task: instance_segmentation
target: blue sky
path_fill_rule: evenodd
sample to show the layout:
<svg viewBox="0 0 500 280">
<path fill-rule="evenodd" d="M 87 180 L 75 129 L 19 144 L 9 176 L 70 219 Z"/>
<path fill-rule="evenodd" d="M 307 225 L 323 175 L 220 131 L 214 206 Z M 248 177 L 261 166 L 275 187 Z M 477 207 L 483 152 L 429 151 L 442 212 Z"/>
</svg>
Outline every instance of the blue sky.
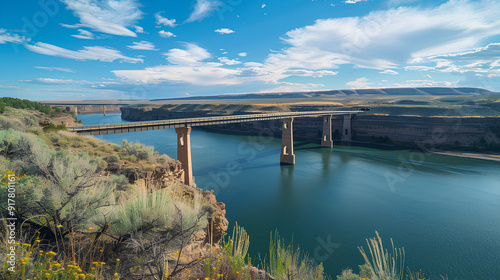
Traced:
<svg viewBox="0 0 500 280">
<path fill-rule="evenodd" d="M 500 6 L 497 0 L 459 0 L 441 1 L 407 0 L 267 0 L 258 1 L 244 0 L 34 0 L 30 1 L 1 1 L 0 9 L 0 95 L 40 100 L 107 99 L 145 99 L 256 92 L 275 92 L 357 88 L 443 86 L 460 87 L 479 87 L 500 92 Z"/>
</svg>

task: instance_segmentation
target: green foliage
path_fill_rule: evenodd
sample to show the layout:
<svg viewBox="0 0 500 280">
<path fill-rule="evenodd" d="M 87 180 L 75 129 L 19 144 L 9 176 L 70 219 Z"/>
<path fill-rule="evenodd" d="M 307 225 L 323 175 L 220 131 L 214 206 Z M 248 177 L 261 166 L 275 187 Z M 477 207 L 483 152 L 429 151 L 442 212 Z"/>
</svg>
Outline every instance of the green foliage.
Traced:
<svg viewBox="0 0 500 280">
<path fill-rule="evenodd" d="M 117 190 L 124 191 L 129 189 L 130 188 L 130 184 L 128 179 L 122 174 L 118 175 L 112 175 L 110 176 L 112 181 L 115 183 L 116 187 Z"/>
<path fill-rule="evenodd" d="M 281 239 L 277 231 L 273 235 L 271 232 L 270 249 L 269 271 L 277 280 L 284 279 L 290 280 L 295 279 L 297 280 L 302 279 L 309 279 L 313 280 L 320 279 L 324 279 L 325 276 L 323 271 L 324 269 L 322 263 L 316 266 L 312 260 L 298 248 L 295 249 L 292 244 L 286 246 L 283 239 Z"/>
<path fill-rule="evenodd" d="M 160 165 L 165 165 L 174 161 L 175 160 L 173 160 L 169 157 L 166 155 L 162 155 L 156 158 L 157 163 L 162 164 Z"/>
<path fill-rule="evenodd" d="M 127 140 L 123 140 L 122 143 L 122 147 L 121 147 L 123 152 L 131 156 L 135 156 L 138 160 L 144 160 L 149 158 L 153 156 L 154 151 L 154 147 L 148 147 L 138 143 L 133 144 L 128 142 Z"/>
<path fill-rule="evenodd" d="M 80 148 L 84 146 L 84 144 L 80 142 L 73 142 L 73 145 L 72 143 L 71 147 L 76 148 Z"/>
<path fill-rule="evenodd" d="M 67 130 L 66 126 L 63 124 L 57 125 L 57 126 L 51 122 L 51 123 L 43 127 L 43 131 L 46 132 L 55 132 L 63 130 L 63 131 Z"/>
<path fill-rule="evenodd" d="M 113 154 L 109 156 L 104 159 L 107 163 L 115 163 L 119 161 L 120 159 L 118 155 L 117 154 Z"/>
<path fill-rule="evenodd" d="M 5 112 L 6 106 L 15 108 L 20 109 L 31 109 L 39 111 L 46 114 L 51 114 L 51 107 L 48 105 L 44 105 L 38 102 L 35 102 L 24 99 L 13 98 L 9 97 L 1 97 L 0 100 L 0 113 L 4 113 Z"/>
</svg>

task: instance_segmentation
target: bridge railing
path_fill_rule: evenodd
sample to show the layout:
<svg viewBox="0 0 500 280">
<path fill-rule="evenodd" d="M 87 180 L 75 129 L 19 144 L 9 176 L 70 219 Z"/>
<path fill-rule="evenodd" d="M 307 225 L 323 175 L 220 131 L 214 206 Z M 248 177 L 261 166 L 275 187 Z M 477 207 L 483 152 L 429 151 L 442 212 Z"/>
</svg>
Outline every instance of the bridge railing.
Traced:
<svg viewBox="0 0 500 280">
<path fill-rule="evenodd" d="M 67 127 L 71 131 L 84 131 L 106 129 L 113 129 L 128 128 L 152 126 L 184 124 L 188 126 L 191 124 L 196 124 L 216 122 L 227 120 L 229 121 L 234 120 L 250 121 L 252 120 L 257 121 L 260 119 L 264 119 L 268 118 L 273 119 L 278 119 L 290 117 L 309 117 L 329 115 L 339 115 L 360 113 L 362 111 L 306 111 L 304 112 L 293 112 L 273 113 L 251 114 L 239 115 L 204 117 L 190 118 L 176 119 L 160 120 L 136 122 L 119 123 L 111 124 L 87 125 L 76 127 Z"/>
</svg>

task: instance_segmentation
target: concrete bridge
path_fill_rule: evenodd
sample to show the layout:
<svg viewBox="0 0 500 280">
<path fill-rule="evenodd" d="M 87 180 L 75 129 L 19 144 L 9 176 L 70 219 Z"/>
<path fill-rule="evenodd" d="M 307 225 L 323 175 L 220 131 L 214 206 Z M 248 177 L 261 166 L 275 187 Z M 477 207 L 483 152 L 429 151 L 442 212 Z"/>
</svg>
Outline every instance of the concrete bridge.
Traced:
<svg viewBox="0 0 500 280">
<path fill-rule="evenodd" d="M 78 134 L 91 135 L 103 135 L 164 129 L 175 128 L 177 135 L 177 159 L 181 162 L 184 173 L 184 183 L 188 185 L 193 185 L 190 137 L 191 127 L 196 126 L 202 126 L 259 121 L 280 119 L 282 122 L 282 139 L 280 159 L 280 164 L 295 164 L 295 156 L 293 152 L 293 122 L 294 118 L 310 117 L 319 117 L 323 116 L 323 129 L 321 143 L 321 147 L 333 147 L 332 130 L 332 116 L 344 116 L 342 136 L 342 141 L 350 141 L 352 133 L 351 130 L 351 119 L 357 114 L 363 111 L 319 111 L 297 112 L 276 113 L 237 115 L 176 119 L 152 121 L 96 125 L 87 125 L 76 127 L 68 127 L 68 130 Z"/>
</svg>

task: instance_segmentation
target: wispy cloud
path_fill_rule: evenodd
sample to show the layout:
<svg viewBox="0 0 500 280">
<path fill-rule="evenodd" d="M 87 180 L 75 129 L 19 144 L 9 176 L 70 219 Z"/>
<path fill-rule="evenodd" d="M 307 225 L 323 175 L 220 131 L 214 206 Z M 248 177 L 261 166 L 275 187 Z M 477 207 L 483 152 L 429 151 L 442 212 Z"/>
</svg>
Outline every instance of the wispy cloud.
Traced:
<svg viewBox="0 0 500 280">
<path fill-rule="evenodd" d="M 135 30 L 136 33 L 144 33 L 144 31 L 143 27 L 135 25 L 133 26 L 132 26 Z"/>
<path fill-rule="evenodd" d="M 128 26 L 132 26 L 142 17 L 142 13 L 139 9 L 136 0 L 123 0 L 119 1 L 113 0 L 104 0 L 100 1 L 96 0 L 61 0 L 67 5 L 67 9 L 72 10 L 75 16 L 77 16 L 80 20 L 80 24 L 72 25 L 62 25 L 66 27 L 86 27 L 99 32 L 115 35 L 136 37 L 136 33 L 127 28 Z"/>
<path fill-rule="evenodd" d="M 34 68 L 47 70 L 50 71 L 59 71 L 63 72 L 74 73 L 75 71 L 71 69 L 67 68 L 57 67 L 48 67 L 38 66 L 34 66 Z"/>
<path fill-rule="evenodd" d="M 248 54 L 246 52 L 242 52 L 237 54 L 239 55 L 237 56 L 246 57 Z"/>
<path fill-rule="evenodd" d="M 457 87 L 457 86 L 459 82 L 457 81 L 444 81 L 424 80 L 409 80 L 399 83 L 395 83 L 391 86 L 402 87 Z"/>
<path fill-rule="evenodd" d="M 349 4 L 353 4 L 361 2 L 364 2 L 368 0 L 345 0 L 344 3 Z"/>
<path fill-rule="evenodd" d="M 189 17 L 186 21 L 186 22 L 190 22 L 199 21 L 207 17 L 214 11 L 218 9 L 222 4 L 219 0 L 196 0 L 195 6 L 193 11 Z"/>
<path fill-rule="evenodd" d="M 393 70 L 388 69 L 380 72 L 379 73 L 383 74 L 394 75 L 398 75 L 399 73 Z"/>
<path fill-rule="evenodd" d="M 78 29 L 78 32 L 81 34 L 75 35 L 70 35 L 76 38 L 83 39 L 94 39 L 93 34 L 90 32 L 82 29 Z"/>
<path fill-rule="evenodd" d="M 126 48 L 137 50 L 158 50 L 154 47 L 156 46 L 152 43 L 147 41 L 142 41 L 138 42 L 133 42 L 133 45 L 126 46 L 128 47 Z"/>
<path fill-rule="evenodd" d="M 135 63 L 139 62 L 143 62 L 143 59 L 137 58 L 133 58 L 125 56 L 119 51 L 108 47 L 96 46 L 84 46 L 82 50 L 74 51 L 63 48 L 53 45 L 41 42 L 40 42 L 33 45 L 26 44 L 25 47 L 29 50 L 41 54 L 59 57 L 61 57 L 79 60 L 97 60 L 101 61 L 110 62 L 117 60 L 125 62 Z"/>
<path fill-rule="evenodd" d="M 161 30 L 158 32 L 161 37 L 165 37 L 166 38 L 171 37 L 175 37 L 177 36 L 172 33 L 172 32 Z"/>
<path fill-rule="evenodd" d="M 369 80 L 365 77 L 361 77 L 353 81 L 348 82 L 344 85 L 346 86 L 355 89 L 360 89 L 367 88 L 371 87 L 368 85 L 374 84 L 367 81 Z"/>
<path fill-rule="evenodd" d="M 184 65 L 195 65 L 202 61 L 207 59 L 211 57 L 210 53 L 206 49 L 202 48 L 195 44 L 187 43 L 185 49 L 174 48 L 163 54 L 168 58 L 166 58 L 171 64 Z"/>
<path fill-rule="evenodd" d="M 226 58 L 228 57 L 219 57 L 218 60 L 222 63 L 226 65 L 234 65 L 241 64 L 241 62 L 237 60 Z"/>
<path fill-rule="evenodd" d="M 169 19 L 161 16 L 161 12 L 159 12 L 155 14 L 156 24 L 161 25 L 168 27 L 174 27 L 178 25 L 174 23 L 177 21 L 174 19 Z"/>
<path fill-rule="evenodd" d="M 19 44 L 24 42 L 25 40 L 25 38 L 20 36 L 16 34 L 10 34 L 9 32 L 8 34 L 6 29 L 0 29 L 0 44 L 11 43 L 17 43 Z"/>
<path fill-rule="evenodd" d="M 236 32 L 232 30 L 227 28 L 222 28 L 214 30 L 214 32 L 221 34 L 229 34 L 234 33 Z"/>
</svg>

